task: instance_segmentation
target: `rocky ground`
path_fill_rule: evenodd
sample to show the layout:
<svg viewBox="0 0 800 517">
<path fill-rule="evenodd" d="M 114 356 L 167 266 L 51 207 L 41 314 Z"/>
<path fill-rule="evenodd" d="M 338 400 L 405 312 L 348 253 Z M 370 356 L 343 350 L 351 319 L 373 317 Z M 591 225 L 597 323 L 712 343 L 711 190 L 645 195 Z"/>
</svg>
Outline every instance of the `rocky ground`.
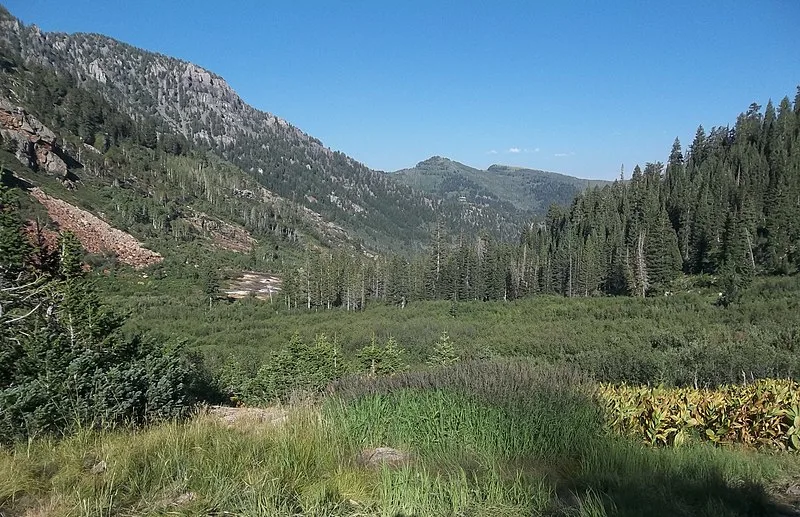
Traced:
<svg viewBox="0 0 800 517">
<path fill-rule="evenodd" d="M 271 274 L 248 271 L 244 273 L 232 282 L 228 288 L 224 291 L 228 297 L 238 299 L 251 296 L 264 300 L 269 300 L 281 290 L 281 280 L 276 276 Z"/>
<path fill-rule="evenodd" d="M 256 241 L 245 228 L 237 225 L 231 224 L 201 212 L 199 212 L 188 220 L 196 229 L 209 236 L 218 247 L 237 252 L 249 252 L 256 243 Z"/>
<path fill-rule="evenodd" d="M 37 187 L 29 191 L 32 196 L 47 209 L 49 217 L 55 222 L 61 231 L 70 231 L 76 236 L 87 251 L 95 254 L 113 253 L 121 263 L 137 268 L 141 268 L 161 262 L 163 258 L 160 254 L 145 248 L 131 235 L 113 227 L 106 222 L 89 212 L 68 203 L 62 200 L 51 197 Z"/>
</svg>

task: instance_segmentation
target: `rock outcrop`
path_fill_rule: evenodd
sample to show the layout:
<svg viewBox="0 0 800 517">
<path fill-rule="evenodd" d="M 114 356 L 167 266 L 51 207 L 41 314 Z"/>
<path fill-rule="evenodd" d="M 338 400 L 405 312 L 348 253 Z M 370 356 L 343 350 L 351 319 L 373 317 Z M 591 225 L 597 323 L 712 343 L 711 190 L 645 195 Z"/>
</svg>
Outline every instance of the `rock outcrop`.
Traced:
<svg viewBox="0 0 800 517">
<path fill-rule="evenodd" d="M 15 154 L 22 164 L 28 167 L 45 171 L 63 178 L 67 176 L 67 165 L 60 155 L 61 151 L 57 143 L 57 137 L 52 131 L 37 119 L 20 108 L 15 106 L 5 98 L 0 97 L 0 132 L 4 140 L 16 142 Z"/>
</svg>

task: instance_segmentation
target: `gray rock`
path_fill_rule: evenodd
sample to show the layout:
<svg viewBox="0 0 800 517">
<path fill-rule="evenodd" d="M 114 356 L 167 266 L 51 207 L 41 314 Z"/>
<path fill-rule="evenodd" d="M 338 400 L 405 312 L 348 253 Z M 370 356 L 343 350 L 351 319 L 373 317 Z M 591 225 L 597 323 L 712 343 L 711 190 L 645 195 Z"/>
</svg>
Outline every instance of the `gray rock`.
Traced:
<svg viewBox="0 0 800 517">
<path fill-rule="evenodd" d="M 107 464 L 104 460 L 95 464 L 90 470 L 91 474 L 97 475 L 101 474 L 107 470 Z"/>
<path fill-rule="evenodd" d="M 63 159 L 58 155 L 59 149 L 56 135 L 37 119 L 20 108 L 15 106 L 7 99 L 0 97 L 0 131 L 4 139 L 13 140 L 18 144 L 16 155 L 17 159 L 24 165 L 30 167 L 38 167 L 47 172 L 64 178 L 67 173 L 67 166 Z"/>
<path fill-rule="evenodd" d="M 190 491 L 182 494 L 177 497 L 174 502 L 174 505 L 178 506 L 182 506 L 195 501 L 197 497 L 196 493 Z"/>
<path fill-rule="evenodd" d="M 378 447 L 363 450 L 359 457 L 359 462 L 364 465 L 369 466 L 378 466 L 382 465 L 397 466 L 407 463 L 410 459 L 410 455 L 403 451 L 389 447 Z"/>
</svg>

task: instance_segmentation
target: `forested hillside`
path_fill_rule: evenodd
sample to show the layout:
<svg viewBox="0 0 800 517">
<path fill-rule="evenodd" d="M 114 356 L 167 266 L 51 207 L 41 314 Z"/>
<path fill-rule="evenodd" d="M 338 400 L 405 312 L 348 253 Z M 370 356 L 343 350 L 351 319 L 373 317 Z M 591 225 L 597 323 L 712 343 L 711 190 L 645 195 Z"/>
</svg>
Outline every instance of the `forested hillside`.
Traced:
<svg viewBox="0 0 800 517">
<path fill-rule="evenodd" d="M 152 144 L 175 132 L 193 144 L 210 150 L 244 170 L 260 185 L 281 196 L 318 213 L 327 221 L 343 227 L 370 248 L 392 248 L 406 252 L 419 248 L 429 230 L 440 220 L 452 231 L 474 233 L 484 228 L 493 233 L 515 234 L 519 228 L 519 221 L 488 206 L 467 206 L 413 189 L 365 166 L 339 152 L 333 152 L 317 140 L 280 118 L 247 105 L 221 77 L 184 61 L 135 48 L 102 35 L 86 34 L 43 33 L 35 26 L 26 27 L 0 6 L 0 41 L 26 61 L 74 78 L 78 85 L 99 92 L 106 101 L 142 125 Z M 91 139 L 98 128 L 87 126 L 82 136 Z"/>
<path fill-rule="evenodd" d="M 264 188 L 234 165 L 190 142 L 180 134 L 165 132 L 156 135 L 153 118 L 135 119 L 117 109 L 97 93 L 80 86 L 74 77 L 36 65 L 26 65 L 19 56 L 0 47 L 0 165 L 24 178 L 27 187 L 40 186 L 49 194 L 97 213 L 117 228 L 130 232 L 174 260 L 179 256 L 194 255 L 193 261 L 209 256 L 208 250 L 246 252 L 240 259 L 228 255 L 229 266 L 281 269 L 284 258 L 301 250 L 343 246 L 353 249 L 356 245 L 341 227 L 324 221 L 321 216 Z M 6 174 L 3 180 L 10 185 L 19 183 Z M 28 167 L 14 166 L 18 159 Z M 42 217 L 33 210 L 28 216 Z M 50 160 L 42 164 L 42 156 Z"/>
<path fill-rule="evenodd" d="M 634 169 L 631 180 L 586 190 L 568 207 L 551 206 L 543 220 L 531 223 L 522 231 L 516 244 L 503 242 L 487 232 L 474 239 L 463 234 L 446 236 L 442 227 L 430 233 L 428 251 L 411 259 L 396 258 L 360 265 L 329 254 L 289 279 L 286 294 L 289 305 L 330 306 L 334 300 L 373 298 L 400 304 L 412 299 L 488 300 L 517 298 L 538 293 L 583 296 L 606 294 L 642 296 L 670 292 L 673 282 L 683 274 L 718 276 L 722 303 L 732 302 L 755 274 L 793 274 L 800 263 L 800 92 L 793 103 L 785 96 L 776 108 L 770 100 L 763 110 L 756 103 L 738 117 L 734 127 L 716 127 L 707 133 L 701 126 L 685 153 L 676 138 L 667 165 L 651 162 Z M 362 273 L 377 268 L 377 275 Z"/>
<path fill-rule="evenodd" d="M 456 199 L 464 203 L 483 205 L 493 207 L 502 212 L 514 214 L 518 217 L 528 219 L 532 216 L 542 216 L 552 204 L 570 205 L 577 195 L 588 188 L 596 186 L 602 186 L 611 182 L 599 180 L 588 180 L 546 171 L 501 165 L 492 165 L 486 170 L 480 170 L 440 156 L 435 156 L 416 164 L 413 168 L 404 169 L 391 173 L 392 177 L 405 184 L 447 199 Z"/>
</svg>

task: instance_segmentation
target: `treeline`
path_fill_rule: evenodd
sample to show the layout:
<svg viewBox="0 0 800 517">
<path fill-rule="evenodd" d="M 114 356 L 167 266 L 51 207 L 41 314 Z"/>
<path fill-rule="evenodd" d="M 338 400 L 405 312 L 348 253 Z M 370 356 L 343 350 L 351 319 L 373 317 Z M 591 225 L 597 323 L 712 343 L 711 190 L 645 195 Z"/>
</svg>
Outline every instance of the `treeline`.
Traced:
<svg viewBox="0 0 800 517">
<path fill-rule="evenodd" d="M 722 275 L 734 290 L 757 273 L 788 274 L 796 271 L 800 254 L 800 89 L 793 105 L 786 97 L 776 109 L 770 101 L 763 112 L 756 103 L 739 116 L 734 127 L 713 128 L 707 135 L 700 126 L 688 151 L 684 155 L 679 140 L 675 141 L 666 168 L 660 163 L 648 163 L 643 170 L 636 168 L 630 181 L 588 193 L 576 200 L 570 211 L 550 214 L 545 225 L 523 235 L 522 247 L 529 247 L 535 257 L 530 269 L 533 286 L 570 296 L 600 293 L 644 295 L 670 288 L 668 283 L 681 273 Z"/>
<path fill-rule="evenodd" d="M 800 88 L 793 104 L 785 97 L 776 109 L 770 100 L 764 111 L 756 104 L 739 116 L 734 127 L 713 128 L 708 134 L 700 126 L 688 151 L 684 154 L 678 139 L 674 143 L 666 168 L 660 163 L 648 163 L 643 170 L 637 166 L 630 181 L 590 192 L 578 198 L 569 211 L 552 211 L 543 225 L 523 234 L 520 247 L 533 257 L 528 262 L 529 283 L 536 289 L 572 296 L 598 293 L 644 295 L 663 292 L 680 273 L 720 275 L 731 295 L 757 273 L 788 274 L 796 271 L 800 256 Z"/>
<path fill-rule="evenodd" d="M 429 246 L 429 252 L 410 259 L 397 255 L 384 255 L 373 257 L 355 254 L 348 250 L 335 250 L 322 253 L 307 252 L 304 262 L 297 268 L 286 273 L 283 280 L 282 295 L 287 308 L 326 308 L 343 307 L 349 310 L 360 310 L 370 301 L 379 301 L 403 306 L 413 300 L 451 299 L 456 300 L 498 300 L 518 297 L 510 269 L 516 247 L 493 239 L 486 234 L 476 238 L 462 237 L 457 244 L 453 245 L 440 224 L 435 231 Z"/>
<path fill-rule="evenodd" d="M 432 234 L 427 253 L 412 259 L 398 257 L 368 258 L 333 252 L 307 258 L 305 264 L 285 279 L 284 298 L 287 306 L 361 308 L 369 299 L 401 304 L 422 299 L 481 300 L 512 299 L 539 293 L 569 296 L 664 294 L 682 273 L 718 275 L 723 292 L 722 303 L 732 302 L 755 274 L 792 274 L 800 261 L 800 88 L 793 104 L 785 97 L 776 109 L 771 100 L 763 110 L 755 103 L 730 127 L 715 127 L 707 134 L 701 125 L 686 153 L 676 138 L 667 164 L 647 163 L 643 169 L 637 166 L 630 179 L 584 192 L 567 208 L 552 206 L 543 221 L 535 221 L 522 231 L 517 243 L 499 242 L 486 233 L 478 238 L 445 236 L 441 224 Z"/>
</svg>

